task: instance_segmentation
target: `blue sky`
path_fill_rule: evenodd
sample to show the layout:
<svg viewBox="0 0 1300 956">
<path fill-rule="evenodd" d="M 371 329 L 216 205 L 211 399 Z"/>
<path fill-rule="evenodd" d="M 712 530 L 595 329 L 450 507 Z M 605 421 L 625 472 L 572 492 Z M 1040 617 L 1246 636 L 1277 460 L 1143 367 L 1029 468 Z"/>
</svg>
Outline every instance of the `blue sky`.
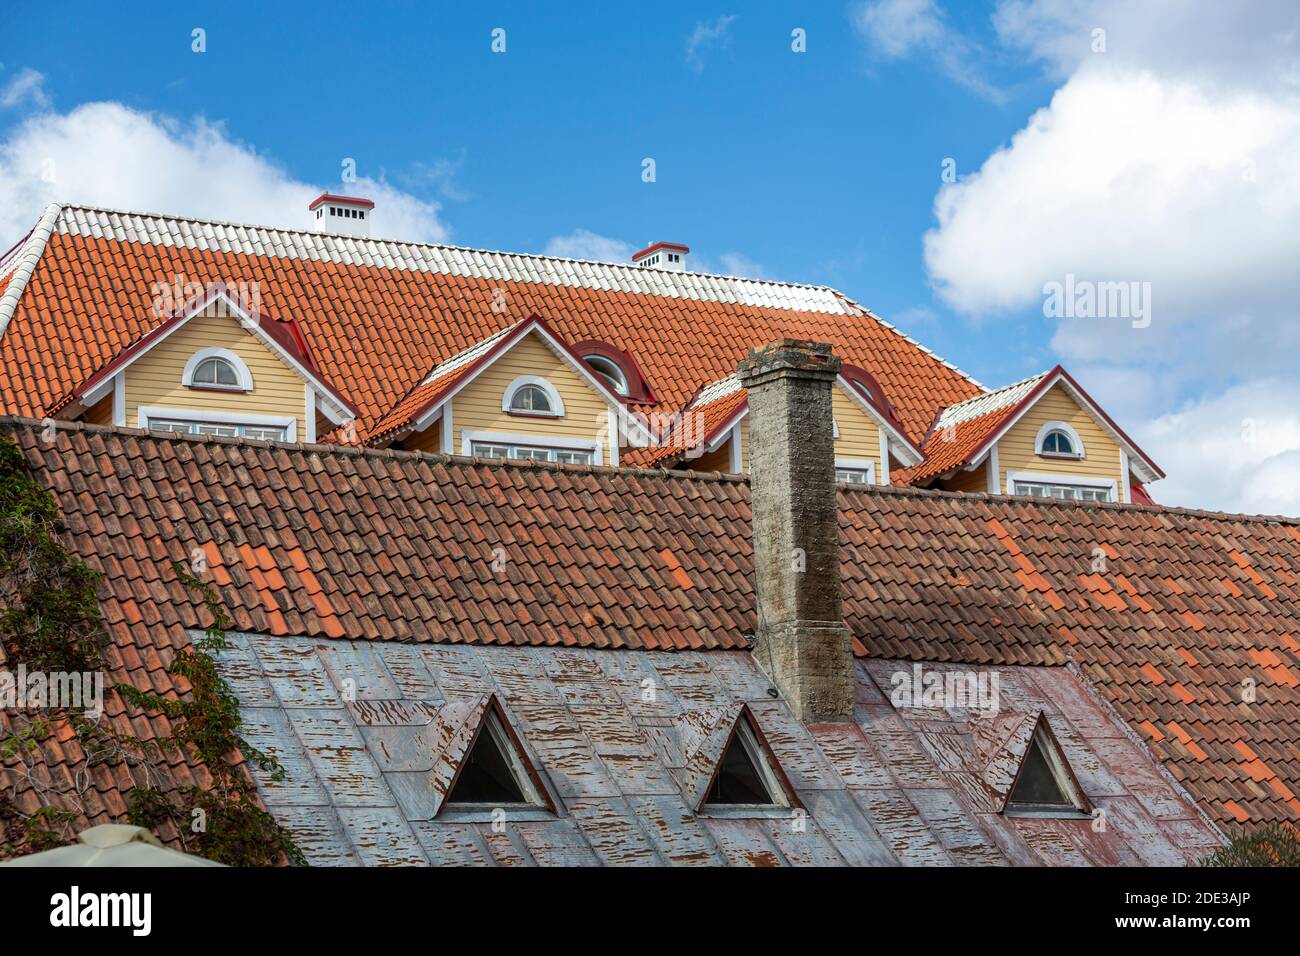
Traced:
<svg viewBox="0 0 1300 956">
<path fill-rule="evenodd" d="M 658 238 L 686 241 L 710 264 L 727 252 L 743 256 L 773 278 L 834 285 L 888 317 L 921 318 L 913 309 L 933 310 L 939 321 L 916 322 L 919 337 L 984 381 L 1002 383 L 1027 373 L 1026 352 L 1051 364 L 1043 350 L 1050 331 L 1031 316 L 1016 354 L 971 335 L 930 296 L 920 245 L 946 156 L 971 169 L 1051 96 L 1050 81 L 1029 82 L 1006 104 L 994 104 L 953 85 L 920 62 L 875 65 L 843 6 L 828 3 L 795 12 L 790 4 L 745 4 L 718 39 L 702 41 L 691 58 L 686 49 L 697 24 L 715 24 L 738 6 L 662 5 L 651 26 L 634 7 L 604 3 L 554 4 L 499 4 L 487 9 L 278 4 L 253 14 L 235 4 L 212 4 L 181 12 L 166 4 L 124 20 L 122 10 L 87 2 L 73 17 L 46 7 L 7 32 L 5 61 L 18 60 L 46 75 L 46 93 L 56 105 L 108 100 L 177 117 L 206 116 L 305 182 L 337 181 L 341 157 L 355 157 L 359 171 L 439 202 L 453 242 L 480 247 L 541 251 L 551 237 L 582 229 L 635 244 Z M 191 53 L 191 29 L 207 30 L 207 53 Z M 491 53 L 491 30 L 506 29 L 506 54 Z M 792 53 L 792 29 L 807 30 L 807 53 Z M 641 161 L 655 158 L 657 182 L 641 182 Z M 104 37 L 113 36 L 113 57 L 104 57 Z"/>
<path fill-rule="evenodd" d="M 994 388 L 1062 361 L 1167 469 L 1189 470 L 1208 453 L 1238 457 L 1246 420 L 1272 436 L 1245 456 L 1252 470 L 1222 480 L 1169 482 L 1173 500 L 1251 510 L 1300 510 L 1300 471 L 1300 423 L 1277 398 L 1292 353 L 1284 306 L 1297 290 L 1284 265 L 1300 222 L 1300 188 L 1275 168 L 1277 156 L 1296 154 L 1296 13 L 1291 4 L 1260 1 L 1249 19 L 1157 0 L 1145 5 L 1089 0 L 1070 7 L 1047 0 L 943 4 L 933 0 L 857 0 L 815 4 L 322 4 L 44 5 L 7 24 L 0 61 L 0 244 L 15 242 L 51 198 L 294 226 L 307 187 L 338 187 L 342 159 L 354 157 L 362 184 L 380 200 L 375 233 L 492 248 L 618 255 L 651 239 L 685 241 L 708 268 L 836 286 Z M 1041 286 L 1068 273 L 1098 280 L 1152 281 L 1160 310 L 1152 327 L 1044 318 Z M 1228 263 L 1206 251 L 1228 238 L 1249 247 Z M 1200 144 L 1227 136 L 1241 145 L 1207 159 Z M 1264 489 L 1244 488 L 1265 464 L 1281 471 Z M 1193 451 L 1177 438 L 1191 429 L 1209 436 Z M 1280 221 L 1258 231 L 1259 210 L 1280 211 Z M 493 28 L 505 29 L 506 53 L 491 52 Z M 806 53 L 792 52 L 793 29 L 806 30 Z M 206 53 L 192 52 L 193 29 L 205 30 Z M 645 157 L 656 161 L 656 182 L 641 181 Z M 940 180 L 945 159 L 954 160 L 958 182 Z M 1095 51 L 1098 24 L 1110 45 Z M 57 176 L 39 172 L 55 157 Z"/>
</svg>

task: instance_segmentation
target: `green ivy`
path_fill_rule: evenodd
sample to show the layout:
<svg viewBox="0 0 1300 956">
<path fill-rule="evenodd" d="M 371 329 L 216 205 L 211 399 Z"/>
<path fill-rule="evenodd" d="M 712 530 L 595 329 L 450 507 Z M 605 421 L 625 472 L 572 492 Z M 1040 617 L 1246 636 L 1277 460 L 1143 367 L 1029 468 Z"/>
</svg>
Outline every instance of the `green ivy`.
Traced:
<svg viewBox="0 0 1300 956">
<path fill-rule="evenodd" d="M 25 662 L 30 669 L 43 671 L 84 672 L 99 669 L 107 639 L 97 596 L 97 586 L 102 576 L 66 550 L 58 536 L 65 530 L 52 495 L 29 475 L 22 453 L 12 442 L 0 439 L 0 641 L 9 659 Z"/>
<path fill-rule="evenodd" d="M 35 761 L 56 720 L 68 721 L 86 755 L 86 765 L 128 754 L 136 761 L 157 761 L 164 751 L 196 754 L 214 781 L 210 790 L 196 787 L 177 795 L 155 787 L 135 788 L 128 796 L 128 821 L 152 828 L 171 820 L 186 851 L 229 865 L 306 864 L 289 833 L 258 805 L 255 788 L 238 761 L 239 754 L 278 781 L 285 771 L 274 758 L 243 740 L 238 699 L 221 675 L 213 655 L 223 650 L 230 620 L 215 589 L 198 579 L 181 563 L 173 566 L 183 584 L 198 594 L 212 621 L 201 638 L 175 654 L 168 671 L 189 682 L 192 691 L 182 699 L 168 699 L 120 682 L 114 687 L 126 704 L 167 715 L 173 734 L 148 744 L 111 730 L 104 722 L 88 720 L 81 711 L 49 709 L 0 729 L 0 761 Z M 21 451 L 11 442 L 0 438 L 0 642 L 6 660 L 43 671 L 84 672 L 102 669 L 107 637 L 97 593 L 102 575 L 71 554 L 58 537 L 65 532 L 54 497 L 31 476 Z M 20 813 L 6 793 L 0 793 L 0 857 L 39 851 L 71 843 L 78 815 L 50 802 L 29 816 Z"/>
<path fill-rule="evenodd" d="M 232 623 L 214 587 L 197 578 L 182 563 L 172 566 L 184 585 L 199 595 L 211 620 L 202 637 L 175 655 L 168 672 L 188 680 L 192 689 L 186 698 L 174 700 L 141 691 L 132 685 L 119 684 L 115 687 L 124 700 L 143 709 L 162 711 L 174 728 L 171 737 L 159 744 L 180 749 L 191 745 L 213 777 L 212 789 L 192 788 L 185 801 L 177 802 L 157 788 L 137 788 L 129 794 L 130 820 L 138 825 L 154 827 L 167 818 L 174 823 L 187 849 L 208 859 L 232 865 L 303 865 L 307 862 L 287 831 L 257 803 L 255 789 L 234 759 L 240 753 L 276 781 L 285 779 L 285 769 L 275 758 L 252 745 L 240 735 L 243 725 L 238 699 L 220 673 L 214 655 L 226 648 L 225 629 Z"/>
<path fill-rule="evenodd" d="M 1242 830 L 1235 834 L 1230 843 L 1202 861 L 1200 865 L 1210 867 L 1300 867 L 1300 840 L 1294 825 L 1273 823 L 1251 830 Z"/>
</svg>

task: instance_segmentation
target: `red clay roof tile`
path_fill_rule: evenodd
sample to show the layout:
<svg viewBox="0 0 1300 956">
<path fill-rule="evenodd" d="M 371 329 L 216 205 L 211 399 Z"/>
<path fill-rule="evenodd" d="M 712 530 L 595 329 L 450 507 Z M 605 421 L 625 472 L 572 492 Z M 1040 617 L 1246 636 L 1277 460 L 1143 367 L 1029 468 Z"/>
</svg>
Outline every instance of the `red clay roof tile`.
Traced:
<svg viewBox="0 0 1300 956">
<path fill-rule="evenodd" d="M 189 630 L 207 624 L 200 604 L 173 579 L 169 563 L 205 553 L 238 630 L 294 632 L 306 637 L 664 649 L 744 649 L 754 628 L 748 485 L 743 479 L 646 471 L 483 462 L 344 448 L 277 448 L 225 439 L 156 439 L 140 433 L 74 425 L 59 429 L 53 447 L 41 443 L 38 423 L 4 424 L 59 501 L 76 548 L 88 562 L 107 571 L 103 597 L 108 621 L 143 620 L 111 628 L 123 678 L 170 693 L 180 686 L 164 667 Z M 1227 539 L 1259 569 L 1278 561 L 1300 566 L 1300 543 L 1294 522 L 1157 508 L 945 494 L 904 489 L 840 488 L 844 613 L 857 652 L 874 657 L 987 664 L 1062 664 L 1072 659 L 1115 708 L 1149 738 L 1152 749 L 1220 821 L 1237 822 L 1224 801 L 1233 800 L 1253 822 L 1300 819 L 1290 794 L 1300 788 L 1296 633 L 1300 633 L 1300 587 L 1277 578 L 1269 601 L 1233 598 L 1218 583 L 1241 570 L 1223 545 Z M 188 504 L 163 535 L 151 516 L 159 496 Z M 304 495 L 262 495 L 256 508 L 244 504 L 248 489 L 303 487 Z M 1149 609 L 1098 604 L 1098 591 L 1130 602 L 1137 591 Z M 146 536 L 158 544 L 158 558 L 136 559 L 133 543 Z M 1094 547 L 1111 553 L 1105 572 L 1089 572 Z M 508 553 L 504 572 L 490 569 L 498 544 Z M 114 496 L 84 492 L 115 482 L 124 490 Z M 1257 699 L 1242 701 L 1242 681 L 1256 681 Z M 107 536 L 100 529 L 113 523 L 133 531 Z"/>
</svg>

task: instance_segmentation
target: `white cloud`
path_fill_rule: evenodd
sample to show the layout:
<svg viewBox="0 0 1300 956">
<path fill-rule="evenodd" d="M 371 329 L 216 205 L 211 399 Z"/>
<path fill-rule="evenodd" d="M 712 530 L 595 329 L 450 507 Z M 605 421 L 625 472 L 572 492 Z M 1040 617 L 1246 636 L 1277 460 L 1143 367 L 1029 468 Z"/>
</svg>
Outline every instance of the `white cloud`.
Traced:
<svg viewBox="0 0 1300 956">
<path fill-rule="evenodd" d="M 1300 515 L 1300 383 L 1292 379 L 1263 379 L 1234 387 L 1138 426 L 1130 434 L 1161 466 L 1168 476 L 1150 489 L 1161 503 L 1203 508 L 1209 507 L 1236 512 Z"/>
<path fill-rule="evenodd" d="M 578 229 L 571 233 L 551 238 L 543 249 L 543 255 L 582 260 L 627 264 L 636 248 L 624 241 L 599 235 L 584 229 Z"/>
<path fill-rule="evenodd" d="M 23 68 L 4 84 L 0 89 L 0 107 L 9 108 L 16 108 L 28 103 L 40 109 L 46 108 L 50 102 L 44 88 L 45 76 L 32 68 Z"/>
<path fill-rule="evenodd" d="M 996 334 L 999 320 L 1023 321 L 1023 310 L 1041 307 L 1044 283 L 1073 275 L 1082 280 L 1151 282 L 1151 327 L 1135 329 L 1127 319 L 1059 320 L 1051 342 L 1063 363 L 1107 384 L 1092 393 L 1135 435 L 1171 477 L 1152 488 L 1158 500 L 1237 510 L 1300 510 L 1300 501 L 1281 493 L 1300 441 L 1284 428 L 1267 453 L 1243 454 L 1238 434 L 1248 403 L 1256 420 L 1274 422 L 1280 413 L 1278 383 L 1293 377 L 1300 336 L 1296 315 L 1300 294 L 1300 121 L 1300 12 L 1293 4 L 1261 3 L 1246 17 L 1217 2 L 1066 4 L 1060 0 L 1005 0 L 994 20 L 1000 36 L 1067 78 L 1046 106 L 976 171 L 943 188 L 935 200 L 936 226 L 925 236 L 925 263 L 940 297 Z M 1105 52 L 1093 52 L 1094 29 L 1105 29 Z"/>
<path fill-rule="evenodd" d="M 981 96 L 996 102 L 1002 101 L 1006 95 L 987 80 L 979 66 L 983 53 L 976 42 L 949 27 L 941 10 L 933 0 L 860 0 L 853 9 L 852 17 L 855 29 L 868 41 L 874 53 L 888 59 L 898 59 L 916 54 L 926 55 L 952 80 Z"/>
<path fill-rule="evenodd" d="M 685 60 L 697 72 L 702 71 L 704 64 L 704 53 L 708 48 L 718 45 L 726 45 L 731 24 L 735 19 L 735 15 L 723 15 L 712 21 L 698 21 L 685 44 Z"/>
<path fill-rule="evenodd" d="M 0 243 L 7 246 L 31 228 L 46 203 L 59 201 L 298 228 L 308 226 L 307 204 L 323 187 L 299 181 L 251 147 L 230 139 L 222 126 L 199 119 L 187 123 L 165 116 L 137 111 L 111 101 L 85 104 L 67 112 L 32 116 L 9 131 L 0 146 Z M 419 199 L 384 182 L 362 177 L 345 188 L 376 201 L 373 235 L 419 241 L 444 241 L 450 232 L 439 218 L 439 205 Z"/>
<path fill-rule="evenodd" d="M 762 265 L 741 253 L 735 252 L 727 252 L 719 255 L 720 272 L 729 275 L 750 278 L 768 278 L 766 270 Z"/>
</svg>

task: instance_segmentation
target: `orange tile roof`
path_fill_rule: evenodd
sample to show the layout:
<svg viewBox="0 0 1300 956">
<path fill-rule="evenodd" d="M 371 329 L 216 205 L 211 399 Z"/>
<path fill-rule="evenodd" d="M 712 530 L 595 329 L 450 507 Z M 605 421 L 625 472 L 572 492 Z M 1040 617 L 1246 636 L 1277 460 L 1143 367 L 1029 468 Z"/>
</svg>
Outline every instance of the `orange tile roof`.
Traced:
<svg viewBox="0 0 1300 956">
<path fill-rule="evenodd" d="M 751 348 L 789 335 L 829 342 L 841 357 L 874 373 L 911 436 L 919 436 L 939 408 L 981 393 L 978 384 L 840 294 L 825 288 L 299 232 L 67 206 L 49 208 L 31 239 L 11 253 L 5 266 L 12 277 L 30 268 L 25 287 L 8 317 L 0 303 L 0 410 L 37 417 L 155 324 L 150 312 L 157 283 L 257 283 L 267 313 L 297 322 L 325 376 L 359 407 L 362 437 L 439 363 L 533 313 L 545 318 L 567 342 L 596 338 L 628 351 L 642 367 L 665 409 L 678 410 L 701 385 L 730 374 Z"/>
<path fill-rule="evenodd" d="M 743 478 L 441 458 L 407 452 L 275 445 L 215 438 L 154 438 L 138 431 L 69 424 L 46 445 L 37 422 L 2 424 L 58 499 L 74 546 L 87 562 L 105 571 L 104 606 L 119 657 L 117 667 L 140 686 L 171 687 L 164 660 L 202 620 L 201 609 L 169 573 L 170 562 L 204 548 L 238 631 L 309 638 L 674 650 L 747 648 L 754 624 L 748 483 Z M 990 665 L 1075 663 L 1211 815 L 1223 822 L 1300 821 L 1300 648 L 1299 521 L 1148 507 L 940 493 L 908 489 L 843 487 L 839 490 L 845 621 L 861 654 L 881 658 Z M 1109 555 L 1105 571 L 1091 570 L 1097 546 Z M 486 570 L 504 555 L 500 573 Z M 1220 586 L 1227 577 L 1242 595 Z"/>
</svg>

